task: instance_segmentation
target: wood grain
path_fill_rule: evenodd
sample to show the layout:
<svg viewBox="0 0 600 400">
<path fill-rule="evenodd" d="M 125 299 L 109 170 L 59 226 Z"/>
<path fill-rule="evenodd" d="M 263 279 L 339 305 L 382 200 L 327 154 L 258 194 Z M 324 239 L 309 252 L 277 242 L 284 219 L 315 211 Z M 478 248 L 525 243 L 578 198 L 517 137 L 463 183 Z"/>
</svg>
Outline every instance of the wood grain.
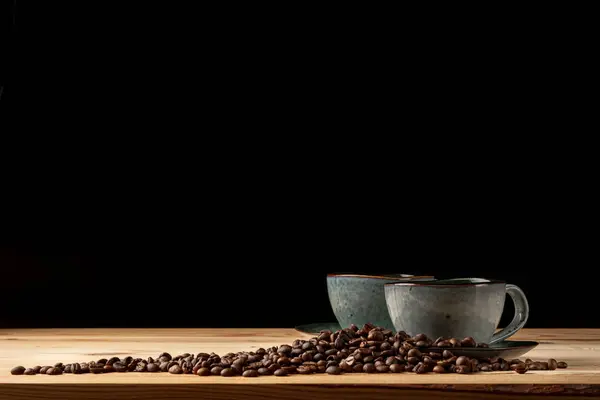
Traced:
<svg viewBox="0 0 600 400">
<path fill-rule="evenodd" d="M 86 361 L 118 356 L 156 357 L 161 351 L 167 351 L 174 355 L 183 353 L 214 352 L 221 354 L 291 343 L 294 339 L 312 337 L 291 329 L 46 329 L 42 330 L 0 330 L 0 399 L 48 399 L 113 398 L 160 399 L 164 398 L 259 399 L 301 399 L 318 397 L 323 398 L 373 399 L 410 398 L 498 398 L 503 394 L 531 399 L 558 395 L 562 398 L 600 398 L 600 330 L 584 329 L 574 330 L 562 329 L 546 330 L 524 329 L 511 339 L 518 340 L 536 340 L 541 344 L 523 357 L 538 360 L 556 359 L 569 363 L 569 369 L 550 371 L 531 371 L 521 375 L 510 372 L 479 373 L 470 375 L 448 374 L 349 374 L 337 376 L 324 375 L 248 378 L 183 375 L 136 373 L 94 375 L 26 376 L 11 376 L 9 370 L 16 365 L 30 366 Z"/>
</svg>

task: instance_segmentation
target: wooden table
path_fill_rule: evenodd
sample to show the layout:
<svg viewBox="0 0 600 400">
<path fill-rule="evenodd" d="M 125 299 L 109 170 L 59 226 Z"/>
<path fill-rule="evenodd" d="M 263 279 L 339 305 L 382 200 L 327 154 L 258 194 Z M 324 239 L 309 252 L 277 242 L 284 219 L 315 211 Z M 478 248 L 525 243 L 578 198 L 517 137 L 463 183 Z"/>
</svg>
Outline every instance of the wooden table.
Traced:
<svg viewBox="0 0 600 400">
<path fill-rule="evenodd" d="M 570 368 L 553 371 L 530 371 L 521 375 L 511 372 L 491 372 L 468 375 L 450 374 L 350 374 L 335 376 L 323 374 L 306 376 L 296 375 L 285 377 L 266 376 L 255 378 L 183 375 L 140 373 L 125 373 L 48 376 L 12 376 L 9 369 L 17 365 L 32 366 L 86 361 L 113 356 L 156 357 L 161 351 L 167 351 L 174 355 L 183 353 L 214 352 L 221 354 L 291 343 L 294 339 L 312 337 L 290 329 L 41 329 L 37 330 L 0 330 L 0 399 L 111 399 L 115 400 L 128 399 L 244 399 L 277 400 L 317 398 L 328 399 L 405 399 L 409 398 L 438 399 L 444 398 L 495 399 L 503 397 L 537 399 L 557 396 L 562 399 L 600 398 L 600 329 L 555 329 L 549 330 L 525 329 L 510 339 L 535 340 L 541 344 L 523 357 L 541 361 L 550 358 L 566 361 Z"/>
</svg>

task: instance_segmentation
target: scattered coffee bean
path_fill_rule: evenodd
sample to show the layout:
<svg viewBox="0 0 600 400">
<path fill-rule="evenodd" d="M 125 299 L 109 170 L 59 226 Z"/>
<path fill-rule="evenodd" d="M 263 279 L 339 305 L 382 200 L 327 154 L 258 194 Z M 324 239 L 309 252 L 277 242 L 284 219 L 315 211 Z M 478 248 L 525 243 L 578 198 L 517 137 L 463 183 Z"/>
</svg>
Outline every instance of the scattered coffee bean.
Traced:
<svg viewBox="0 0 600 400">
<path fill-rule="evenodd" d="M 477 343 L 472 337 L 460 338 L 438 338 L 434 341 L 422 333 L 413 337 L 402 331 L 396 333 L 367 323 L 359 328 L 355 326 L 334 332 L 324 331 L 309 340 L 303 339 L 294 340 L 292 344 L 283 344 L 266 349 L 260 348 L 255 351 L 242 352 L 219 355 L 215 353 L 184 353 L 174 357 L 167 353 L 161 353 L 158 357 L 134 358 L 130 356 L 105 358 L 95 361 L 67 364 L 57 363 L 53 366 L 37 366 L 33 368 L 16 367 L 11 370 L 12 375 L 34 375 L 38 373 L 52 375 L 65 373 L 82 374 L 91 372 L 96 374 L 114 372 L 168 372 L 172 374 L 195 374 L 201 376 L 211 375 L 228 377 L 233 376 L 254 377 L 266 375 L 286 376 L 292 374 L 305 374 L 324 373 L 335 375 L 345 373 L 401 373 L 406 371 L 419 374 L 432 373 L 469 373 L 512 370 L 519 374 L 529 370 L 551 370 L 568 367 L 565 362 L 552 359 L 541 361 L 495 358 L 472 358 L 464 356 L 455 356 L 452 351 L 458 352 L 461 348 L 487 347 L 486 343 Z"/>
<path fill-rule="evenodd" d="M 160 372 L 160 368 L 158 364 L 154 363 L 150 363 L 146 366 L 148 372 Z M 114 367 L 114 364 L 113 365 Z"/>
<path fill-rule="evenodd" d="M 26 368 L 22 366 L 18 366 L 11 369 L 11 374 L 14 375 L 21 375 L 25 373 Z"/>
<path fill-rule="evenodd" d="M 242 376 L 245 377 L 257 377 L 259 376 L 259 372 L 258 374 L 257 370 L 250 369 L 243 372 Z"/>
<path fill-rule="evenodd" d="M 331 366 L 327 367 L 325 371 L 327 374 L 334 375 L 338 375 L 342 373 L 342 369 L 340 367 L 331 365 L 333 366 Z"/>
<path fill-rule="evenodd" d="M 376 366 L 376 369 L 378 373 L 385 373 L 389 372 L 390 368 L 385 364 L 380 364 Z"/>
<path fill-rule="evenodd" d="M 182 374 L 183 372 L 182 368 L 177 364 L 173 365 L 168 369 L 168 371 L 169 373 L 174 374 Z"/>
<path fill-rule="evenodd" d="M 445 368 L 440 365 L 436 365 L 433 369 L 432 372 L 437 373 L 444 373 L 446 372 Z"/>
<path fill-rule="evenodd" d="M 456 359 L 456 365 L 458 366 L 463 365 L 467 365 L 469 361 L 467 357 L 463 356 L 461 356 Z"/>
<path fill-rule="evenodd" d="M 527 370 L 528 369 L 526 364 L 524 363 L 518 363 L 520 364 L 515 364 L 515 366 L 514 371 L 518 373 L 518 374 L 522 374 L 526 372 Z"/>
<path fill-rule="evenodd" d="M 47 370 L 52 367 L 48 366 L 44 366 L 40 368 L 39 373 L 42 374 L 47 374 Z"/>
<path fill-rule="evenodd" d="M 393 373 L 400 373 L 405 371 L 404 366 L 396 363 L 389 366 L 390 370 Z"/>
<path fill-rule="evenodd" d="M 363 366 L 363 372 L 368 373 L 373 373 L 377 370 L 376 369 L 374 365 L 375 364 L 369 363 L 365 363 Z"/>
<path fill-rule="evenodd" d="M 457 365 L 456 368 L 456 373 L 463 374 L 469 373 L 470 371 L 469 367 L 466 365 Z"/>
</svg>

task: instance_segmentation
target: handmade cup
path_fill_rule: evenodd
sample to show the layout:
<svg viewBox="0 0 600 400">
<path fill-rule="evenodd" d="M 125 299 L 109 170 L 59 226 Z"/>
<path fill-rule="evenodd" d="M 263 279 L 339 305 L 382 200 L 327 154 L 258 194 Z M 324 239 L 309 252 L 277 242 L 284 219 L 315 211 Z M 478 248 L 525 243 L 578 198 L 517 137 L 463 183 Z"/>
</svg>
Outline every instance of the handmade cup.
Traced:
<svg viewBox="0 0 600 400">
<path fill-rule="evenodd" d="M 373 275 L 327 274 L 327 285 L 329 300 L 335 316 L 342 329 L 348 327 L 352 324 L 359 326 L 369 323 L 389 329 L 393 329 L 393 325 L 387 310 L 383 284 L 391 282 L 406 281 L 433 280 L 434 276 L 419 276 L 400 274 L 394 274 L 381 276 Z"/>
<path fill-rule="evenodd" d="M 424 282 L 391 282 L 384 285 L 384 289 L 387 308 L 395 330 L 404 331 L 412 336 L 422 332 L 434 340 L 441 336 L 448 338 L 452 337 L 461 339 L 470 336 L 477 342 L 492 344 L 505 340 L 516 333 L 526 324 L 529 314 L 529 305 L 524 292 L 517 286 L 501 281 L 478 278 L 459 278 Z M 504 308 L 507 293 L 515 304 L 515 314 L 508 326 L 495 333 Z"/>
</svg>

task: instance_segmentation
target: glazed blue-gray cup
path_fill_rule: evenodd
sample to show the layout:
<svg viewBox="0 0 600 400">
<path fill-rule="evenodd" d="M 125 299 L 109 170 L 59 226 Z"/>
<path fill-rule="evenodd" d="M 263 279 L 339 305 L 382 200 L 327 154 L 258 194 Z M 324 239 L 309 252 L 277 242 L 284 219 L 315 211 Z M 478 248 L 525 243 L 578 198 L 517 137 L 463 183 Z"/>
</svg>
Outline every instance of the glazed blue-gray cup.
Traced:
<svg viewBox="0 0 600 400">
<path fill-rule="evenodd" d="M 517 286 L 501 281 L 478 278 L 458 278 L 454 279 L 420 282 L 391 282 L 386 284 L 384 289 L 387 308 L 395 330 L 404 331 L 410 335 L 423 333 L 434 340 L 439 337 L 458 338 L 472 337 L 479 343 L 493 344 L 507 339 L 525 326 L 529 315 L 529 305 L 524 292 Z M 515 306 L 515 314 L 509 325 L 497 332 L 498 325 L 504 309 L 506 294 L 510 296 Z"/>
<path fill-rule="evenodd" d="M 359 327 L 367 323 L 393 330 L 393 325 L 387 309 L 384 291 L 384 284 L 391 282 L 406 281 L 433 280 L 434 276 L 417 276 L 401 274 L 394 274 L 381 276 L 373 275 L 327 274 L 327 287 L 329 299 L 335 317 L 342 328 L 346 328 L 353 324 Z"/>
</svg>

